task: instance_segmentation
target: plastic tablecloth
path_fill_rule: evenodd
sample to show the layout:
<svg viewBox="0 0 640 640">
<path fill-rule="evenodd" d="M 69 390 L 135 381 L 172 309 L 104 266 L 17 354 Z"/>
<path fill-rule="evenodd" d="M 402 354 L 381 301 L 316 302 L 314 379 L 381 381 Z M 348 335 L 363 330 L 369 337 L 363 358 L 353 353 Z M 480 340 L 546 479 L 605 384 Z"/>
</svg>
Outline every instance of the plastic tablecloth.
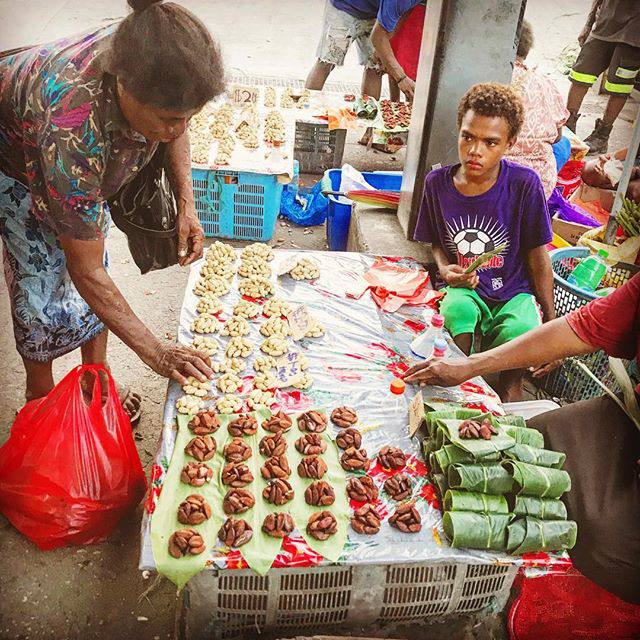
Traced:
<svg viewBox="0 0 640 640">
<path fill-rule="evenodd" d="M 384 518 L 380 532 L 373 536 L 360 535 L 351 530 L 340 563 L 369 563 L 386 564 L 426 561 L 480 563 L 513 563 L 544 567 L 568 562 L 567 557 L 539 554 L 528 559 L 487 552 L 451 548 L 444 537 L 439 507 L 433 488 L 426 479 L 427 469 L 423 461 L 418 438 L 410 439 L 408 435 L 408 406 L 415 392 L 411 386 L 403 396 L 395 396 L 388 391 L 391 380 L 411 364 L 409 345 L 416 334 L 424 329 L 424 307 L 405 306 L 393 314 L 379 310 L 368 292 L 356 300 L 346 295 L 374 263 L 374 257 L 356 253 L 277 251 L 272 264 L 275 275 L 279 265 L 296 253 L 311 257 L 319 263 L 322 276 L 315 282 L 296 282 L 287 275 L 277 278 L 276 295 L 294 304 L 305 304 L 316 319 L 325 326 L 324 338 L 304 339 L 293 347 L 308 356 L 314 386 L 306 392 L 289 389 L 277 391 L 278 408 L 293 412 L 314 408 L 332 409 L 342 405 L 356 407 L 364 447 L 372 460 L 382 446 L 392 443 L 411 455 L 405 470 L 414 479 L 414 494 L 424 525 L 418 534 L 404 534 L 389 526 L 386 520 L 393 510 L 393 503 L 380 492 L 381 498 L 377 505 Z M 140 569 L 154 569 L 150 538 L 150 524 L 175 442 L 175 400 L 183 393 L 177 383 L 169 382 L 161 435 L 142 522 Z M 501 413 L 498 397 L 481 378 L 455 388 L 425 387 L 422 392 L 425 397 L 461 401 Z M 323 559 L 309 548 L 295 530 L 284 542 L 273 567 L 310 566 L 323 563 Z M 192 292 L 201 263 L 195 263 L 192 267 L 180 317 L 179 341 L 188 345 L 193 338 L 190 328 L 198 298 Z M 237 550 L 226 554 L 214 552 L 207 563 L 210 568 L 244 568 L 246 564 Z M 228 317 L 239 296 L 235 288 L 222 299 L 226 308 L 220 318 Z M 388 474 L 374 463 L 369 472 L 380 486 Z M 250 338 L 258 346 L 263 339 L 258 332 L 259 320 L 252 322 Z M 244 374 L 246 391 L 251 390 L 252 357 Z M 415 261 L 386 258 L 412 268 L 420 268 Z M 461 356 L 452 343 L 452 354 Z"/>
</svg>

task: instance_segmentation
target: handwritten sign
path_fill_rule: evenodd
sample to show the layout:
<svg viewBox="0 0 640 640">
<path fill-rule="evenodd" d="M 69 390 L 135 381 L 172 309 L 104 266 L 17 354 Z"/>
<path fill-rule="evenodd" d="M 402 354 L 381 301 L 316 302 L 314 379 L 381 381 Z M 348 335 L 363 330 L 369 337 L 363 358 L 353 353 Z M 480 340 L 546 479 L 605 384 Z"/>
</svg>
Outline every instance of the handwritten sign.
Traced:
<svg viewBox="0 0 640 640">
<path fill-rule="evenodd" d="M 296 341 L 300 340 L 314 324 L 313 318 L 305 305 L 300 305 L 290 312 L 287 317 L 289 324 L 292 339 Z"/>
<path fill-rule="evenodd" d="M 424 417 L 424 402 L 422 392 L 418 391 L 412 400 L 409 406 L 409 436 L 413 437 L 419 428 Z"/>
<path fill-rule="evenodd" d="M 230 92 L 230 98 L 234 105 L 241 106 L 248 104 L 257 104 L 258 92 L 257 88 L 243 85 L 233 85 Z"/>
<path fill-rule="evenodd" d="M 299 380 L 303 373 L 299 360 L 299 354 L 296 352 L 289 352 L 276 360 L 276 370 L 275 375 L 277 388 L 282 388 L 290 386 Z"/>
</svg>

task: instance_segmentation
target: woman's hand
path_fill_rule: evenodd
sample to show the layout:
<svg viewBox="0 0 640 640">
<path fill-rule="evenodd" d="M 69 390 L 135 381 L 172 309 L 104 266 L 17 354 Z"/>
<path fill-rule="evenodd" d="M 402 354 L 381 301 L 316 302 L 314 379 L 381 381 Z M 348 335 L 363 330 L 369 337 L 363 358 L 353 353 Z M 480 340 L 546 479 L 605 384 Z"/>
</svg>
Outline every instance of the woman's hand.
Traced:
<svg viewBox="0 0 640 640">
<path fill-rule="evenodd" d="M 209 356 L 197 350 L 176 343 L 160 342 L 155 350 L 152 358 L 147 364 L 157 373 L 163 376 L 177 381 L 182 385 L 186 384 L 188 376 L 193 376 L 202 382 L 214 378 L 214 373 L 210 367 L 211 363 Z"/>
<path fill-rule="evenodd" d="M 408 384 L 417 384 L 421 386 L 431 385 L 447 387 L 458 385 L 474 376 L 467 358 L 452 359 L 432 358 L 414 365 L 406 372 L 403 378 Z"/>
<path fill-rule="evenodd" d="M 454 287 L 475 289 L 479 282 L 479 277 L 476 271 L 473 271 L 467 274 L 461 266 L 456 264 L 450 264 L 440 269 L 440 274 L 447 285 Z"/>
<path fill-rule="evenodd" d="M 203 252 L 204 232 L 198 217 L 197 212 L 193 203 L 189 203 L 179 207 L 177 217 L 178 248 L 179 264 L 185 266 L 202 257 Z"/>
<path fill-rule="evenodd" d="M 537 367 L 531 367 L 529 370 L 531 374 L 534 379 L 538 379 L 546 375 L 560 366 L 561 366 L 564 360 L 563 359 L 559 359 L 548 363 L 541 365 Z"/>
</svg>

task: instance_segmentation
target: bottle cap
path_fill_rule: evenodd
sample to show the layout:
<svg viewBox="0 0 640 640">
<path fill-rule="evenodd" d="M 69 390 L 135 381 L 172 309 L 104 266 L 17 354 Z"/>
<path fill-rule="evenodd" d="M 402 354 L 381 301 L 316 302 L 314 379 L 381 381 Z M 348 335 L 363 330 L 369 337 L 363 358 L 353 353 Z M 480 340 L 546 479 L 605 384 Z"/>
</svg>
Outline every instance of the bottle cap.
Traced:
<svg viewBox="0 0 640 640">
<path fill-rule="evenodd" d="M 610 253 L 606 250 L 604 249 L 599 249 L 597 253 L 598 253 L 598 255 L 605 259 L 608 258 L 609 254 Z"/>
<path fill-rule="evenodd" d="M 441 328 L 444 324 L 444 320 L 445 320 L 444 316 L 438 313 L 437 313 L 432 316 L 431 322 L 432 326 L 436 327 L 437 328 Z"/>
<path fill-rule="evenodd" d="M 442 352 L 446 351 L 447 346 L 447 342 L 444 338 L 438 337 L 434 342 L 434 350 L 437 350 Z"/>
<path fill-rule="evenodd" d="M 390 391 L 395 394 L 399 395 L 403 394 L 406 388 L 406 385 L 404 381 L 398 378 L 394 378 L 391 382 L 390 387 Z"/>
</svg>

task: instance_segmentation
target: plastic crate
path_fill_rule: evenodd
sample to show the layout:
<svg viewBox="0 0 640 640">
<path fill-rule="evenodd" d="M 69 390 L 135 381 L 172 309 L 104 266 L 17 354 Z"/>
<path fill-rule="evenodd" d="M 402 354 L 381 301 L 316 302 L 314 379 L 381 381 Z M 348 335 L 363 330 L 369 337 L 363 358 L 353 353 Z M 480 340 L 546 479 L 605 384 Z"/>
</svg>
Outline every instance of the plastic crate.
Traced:
<svg viewBox="0 0 640 640">
<path fill-rule="evenodd" d="M 245 240 L 268 241 L 273 235 L 279 210 L 283 185 L 279 183 L 277 175 L 271 175 L 223 170 L 215 170 L 192 168 L 192 178 L 196 209 L 206 236 Z"/>
<path fill-rule="evenodd" d="M 610 369 L 607 355 L 602 350 L 583 356 L 567 358 L 563 364 L 540 381 L 539 388 L 546 395 L 569 402 L 584 400 L 602 395 L 604 390 L 579 367 L 578 362 L 584 363 L 596 377 L 614 392 L 619 392 L 620 388 Z M 582 247 L 570 247 L 552 251 L 550 255 L 554 276 L 554 304 L 557 317 L 563 316 L 597 298 L 595 294 L 585 291 L 570 284 L 566 279 L 580 260 L 589 254 L 589 249 Z M 640 269 L 634 265 L 618 263 L 609 268 L 602 282 L 603 287 L 620 287 Z"/>
<path fill-rule="evenodd" d="M 329 130 L 328 125 L 296 121 L 295 130 L 294 157 L 299 163 L 301 173 L 322 173 L 331 168 L 341 166 L 344 152 L 346 137 L 346 129 L 339 129 Z"/>
<path fill-rule="evenodd" d="M 187 585 L 181 623 L 184 637 L 237 638 L 243 638 L 248 631 L 272 631 L 301 630 L 325 633 L 330 629 L 359 628 L 363 626 L 388 623 L 409 623 L 447 614 L 477 611 L 489 607 L 494 611 L 500 611 L 506 603 L 517 569 L 514 565 L 431 563 L 412 563 L 408 564 L 380 565 L 371 564 L 290 569 L 272 569 L 263 578 L 249 570 L 205 571 L 194 577 Z"/>
<path fill-rule="evenodd" d="M 329 203 L 327 217 L 327 239 L 330 249 L 336 251 L 346 251 L 353 202 L 347 204 L 342 202 L 335 196 L 328 196 Z M 402 172 L 363 172 L 363 176 L 369 184 L 377 189 L 386 190 L 400 191 L 402 180 Z M 323 190 L 339 190 L 340 186 L 342 169 L 328 169 L 323 178 Z"/>
</svg>

